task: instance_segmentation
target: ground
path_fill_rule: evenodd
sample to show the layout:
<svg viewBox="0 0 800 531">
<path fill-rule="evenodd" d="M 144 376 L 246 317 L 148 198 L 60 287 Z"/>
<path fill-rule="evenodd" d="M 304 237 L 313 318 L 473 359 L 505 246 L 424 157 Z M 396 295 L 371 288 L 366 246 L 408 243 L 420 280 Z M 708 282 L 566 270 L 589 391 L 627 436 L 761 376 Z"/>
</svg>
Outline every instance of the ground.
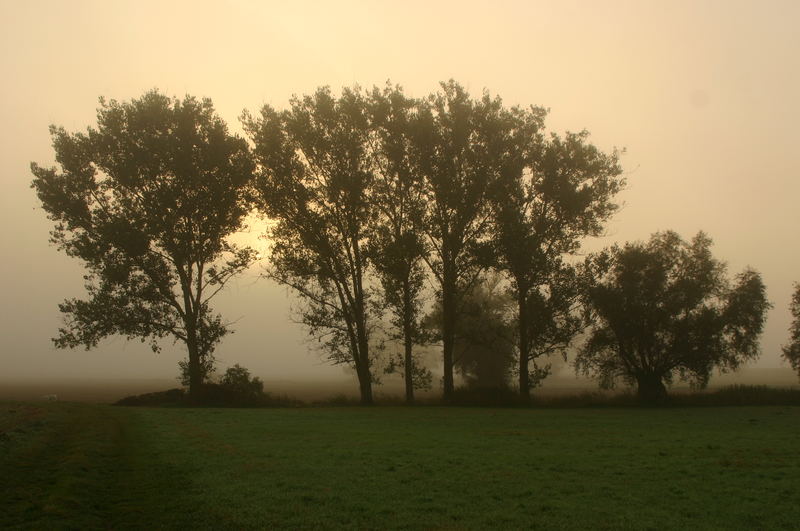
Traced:
<svg viewBox="0 0 800 531">
<path fill-rule="evenodd" d="M 0 502 L 0 528 L 79 529 L 418 528 L 475 529 L 483 528 L 794 529 L 800 519 L 800 407 L 503 409 L 418 407 L 245 409 L 127 408 L 81 404 L 1 403 L 0 412 L 0 474 L 4 490 Z"/>
</svg>

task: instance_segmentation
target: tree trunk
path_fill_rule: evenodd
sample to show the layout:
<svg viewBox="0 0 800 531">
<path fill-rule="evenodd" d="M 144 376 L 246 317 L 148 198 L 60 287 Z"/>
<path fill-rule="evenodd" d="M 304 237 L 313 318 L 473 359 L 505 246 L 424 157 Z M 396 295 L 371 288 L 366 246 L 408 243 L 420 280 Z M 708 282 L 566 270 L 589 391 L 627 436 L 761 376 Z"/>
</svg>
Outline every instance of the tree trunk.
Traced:
<svg viewBox="0 0 800 531">
<path fill-rule="evenodd" d="M 373 405 L 373 397 L 371 383 L 371 374 L 369 361 L 368 342 L 364 331 L 360 329 L 359 333 L 358 348 L 359 352 L 355 353 L 360 357 L 360 363 L 356 364 L 357 376 L 359 381 L 360 401 L 362 405 Z"/>
<path fill-rule="evenodd" d="M 445 401 L 451 400 L 454 391 L 453 368 L 453 355 L 455 339 L 455 301 L 454 286 L 448 283 L 443 286 L 442 301 L 442 315 L 443 321 L 442 328 L 443 350 L 443 397 Z"/>
<path fill-rule="evenodd" d="M 410 404 L 414 402 L 413 370 L 413 360 L 412 343 L 411 338 L 407 335 L 405 338 L 405 354 L 404 358 L 405 368 L 405 388 L 406 402 Z"/>
<path fill-rule="evenodd" d="M 189 371 L 189 399 L 194 402 L 199 399 L 200 391 L 203 382 L 203 378 L 201 366 L 200 354 L 196 337 L 195 326 L 187 327 L 187 345 L 189 361 L 188 365 Z"/>
<path fill-rule="evenodd" d="M 369 367 L 363 368 L 363 366 L 357 370 L 357 374 L 359 382 L 360 400 L 361 405 L 374 405 L 371 385 L 371 377 Z"/>
<path fill-rule="evenodd" d="M 527 325 L 528 316 L 527 313 L 527 291 L 520 290 L 518 297 L 518 314 L 519 344 L 519 390 L 520 398 L 525 402 L 530 402 L 529 362 L 529 355 L 530 349 Z"/>
<path fill-rule="evenodd" d="M 413 403 L 414 399 L 413 370 L 413 347 L 411 305 L 410 285 L 408 278 L 404 279 L 403 308 L 403 326 L 404 342 L 405 390 L 407 403 Z"/>
<path fill-rule="evenodd" d="M 665 402 L 667 398 L 667 392 L 660 375 L 648 374 L 642 374 L 637 376 L 637 397 L 641 402 L 649 404 L 660 404 Z"/>
</svg>

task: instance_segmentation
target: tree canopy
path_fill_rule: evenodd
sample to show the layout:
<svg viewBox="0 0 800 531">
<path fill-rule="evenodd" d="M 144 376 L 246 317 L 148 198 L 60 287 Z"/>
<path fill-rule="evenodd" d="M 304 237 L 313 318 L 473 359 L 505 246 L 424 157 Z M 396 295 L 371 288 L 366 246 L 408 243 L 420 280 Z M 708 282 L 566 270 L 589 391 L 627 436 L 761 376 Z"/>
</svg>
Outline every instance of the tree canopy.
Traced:
<svg viewBox="0 0 800 531">
<path fill-rule="evenodd" d="M 676 377 L 701 388 L 706 385 L 713 369 L 732 370 L 759 355 L 758 341 L 769 305 L 760 275 L 749 268 L 736 276 L 733 283 L 727 278 L 725 264 L 711 256 L 711 239 L 701 232 L 689 242 L 683 241 L 675 232 L 655 233 L 649 242 L 630 243 L 613 247 L 590 257 L 587 262 L 593 281 L 585 292 L 584 301 L 595 323 L 590 335 L 576 360 L 576 369 L 599 378 L 602 386 L 611 387 L 618 380 L 638 387 L 639 396 L 645 401 L 661 401 L 665 396 L 666 388 Z"/>
<path fill-rule="evenodd" d="M 230 330 L 220 315 L 214 313 L 209 303 L 234 275 L 246 269 L 255 258 L 254 250 L 231 243 L 228 237 L 239 230 L 250 208 L 246 192 L 252 176 L 253 165 L 246 141 L 229 133 L 224 122 L 215 113 L 211 100 L 188 97 L 180 101 L 153 91 L 129 102 L 102 101 L 97 114 L 97 127 L 72 135 L 62 128 L 50 127 L 58 167 L 46 168 L 32 163 L 33 187 L 50 219 L 56 224 L 50 239 L 64 252 L 83 261 L 86 268 L 85 283 L 88 299 L 68 299 L 59 306 L 66 323 L 54 340 L 57 347 L 96 346 L 101 339 L 114 334 L 149 341 L 154 352 L 160 350 L 159 338 L 170 337 L 187 345 L 190 393 L 196 392 L 211 364 L 214 347 Z"/>
<path fill-rule="evenodd" d="M 241 119 L 253 145 L 230 133 L 208 99 L 174 99 L 153 91 L 129 102 L 101 101 L 96 126 L 78 134 L 51 127 L 57 167 L 32 166 L 34 189 L 54 226 L 50 237 L 60 250 L 84 262 L 87 297 L 68 299 L 59 306 L 65 321 L 54 341 L 58 347 L 95 347 L 102 338 L 117 334 L 147 342 L 157 352 L 164 337 L 185 343 L 189 355 L 180 368 L 193 396 L 213 368 L 215 347 L 231 329 L 211 307 L 213 297 L 257 259 L 254 249 L 235 245 L 230 238 L 254 209 L 267 217 L 271 254 L 267 276 L 293 290 L 300 300 L 296 314 L 331 362 L 351 365 L 358 378 L 362 402 L 369 405 L 385 340 L 403 347 L 387 361 L 385 372 L 403 372 L 408 402 L 416 389 L 429 386 L 433 376 L 414 349 L 432 337 L 421 317 L 434 298 L 433 318 L 442 347 L 442 381 L 445 401 L 454 393 L 454 368 L 472 385 L 505 386 L 515 360 L 523 397 L 550 372 L 545 356 L 565 352 L 576 336 L 592 322 L 589 338 L 576 359 L 576 370 L 599 377 L 603 385 L 636 384 L 643 399 L 659 400 L 676 377 L 702 387 L 713 369 L 730 370 L 755 357 L 768 303 L 759 274 L 749 269 L 728 280 L 725 265 L 711 256 L 711 240 L 701 232 L 687 244 L 674 232 L 655 233 L 649 242 L 610 247 L 578 265 L 575 259 L 584 238 L 598 235 L 618 207 L 614 198 L 624 185 L 617 149 L 605 153 L 590 143 L 588 132 L 545 133 L 546 109 L 509 107 L 486 91 L 476 99 L 452 79 L 426 98 L 412 98 L 390 83 L 367 92 L 355 86 L 335 95 L 326 86 L 309 95 L 292 97 L 286 111 L 264 106 L 256 118 L 245 111 Z M 794 319 L 784 356 L 800 372 L 800 291 L 797 285 L 791 309 Z"/>
<path fill-rule="evenodd" d="M 783 347 L 783 357 L 790 362 L 792 368 L 798 372 L 798 376 L 800 376 L 800 284 L 795 284 L 795 288 L 790 306 L 790 311 L 793 319 L 789 329 L 790 335 L 790 342 Z"/>
<path fill-rule="evenodd" d="M 576 253 L 583 237 L 600 235 L 605 221 L 618 209 L 612 199 L 624 184 L 616 150 L 607 155 L 588 142 L 588 132 L 568 133 L 562 138 L 554 133 L 545 138 L 541 131 L 545 114 L 541 109 L 534 108 L 528 111 L 513 109 L 506 118 L 521 123 L 516 129 L 524 133 L 504 137 L 507 145 L 500 175 L 495 184 L 490 200 L 493 214 L 491 228 L 492 266 L 506 273 L 512 281 L 512 291 L 517 303 L 519 370 L 519 391 L 523 397 L 528 397 L 530 388 L 538 383 L 548 372 L 547 367 L 536 365 L 536 359 L 558 350 L 565 350 L 580 327 L 580 320 L 573 315 L 578 292 L 577 277 L 564 260 L 564 256 Z"/>
</svg>

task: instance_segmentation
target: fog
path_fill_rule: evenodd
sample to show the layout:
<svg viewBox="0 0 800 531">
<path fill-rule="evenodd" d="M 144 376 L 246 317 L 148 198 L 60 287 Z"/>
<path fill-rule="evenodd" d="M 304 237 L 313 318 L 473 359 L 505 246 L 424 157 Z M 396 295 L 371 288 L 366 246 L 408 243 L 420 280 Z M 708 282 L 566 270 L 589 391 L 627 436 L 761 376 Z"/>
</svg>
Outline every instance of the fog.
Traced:
<svg viewBox="0 0 800 531">
<path fill-rule="evenodd" d="M 601 149 L 626 148 L 622 161 L 628 185 L 620 197 L 625 205 L 607 226 L 607 236 L 586 242 L 585 250 L 648 236 L 658 230 L 673 229 L 687 239 L 702 229 L 714 239 L 714 255 L 727 261 L 731 275 L 749 265 L 762 273 L 772 303 L 755 368 L 786 368 L 779 351 L 788 338 L 789 303 L 793 282 L 800 281 L 800 254 L 796 234 L 800 225 L 797 126 L 800 121 L 800 35 L 796 29 L 800 6 L 797 2 L 461 2 L 146 2 L 0 2 L 1 56 L 0 140 L 2 271 L 0 382 L 118 379 L 174 381 L 183 349 L 166 341 L 162 352 L 154 355 L 145 345 L 116 337 L 91 350 L 57 351 L 50 341 L 60 325 L 59 301 L 83 294 L 82 266 L 47 243 L 51 226 L 30 188 L 30 162 L 54 164 L 48 126 L 55 123 L 75 132 L 94 124 L 98 96 L 127 101 L 154 87 L 170 95 L 209 97 L 232 130 L 242 132 L 238 118 L 244 108 L 255 112 L 266 103 L 282 108 L 293 93 L 309 93 L 319 86 L 381 85 L 388 79 L 402 85 L 410 96 L 422 96 L 436 90 L 439 81 L 455 78 L 477 96 L 485 87 L 509 104 L 549 106 L 548 128 L 555 131 L 587 129 Z M 259 277 L 263 263 L 231 283 L 214 305 L 228 320 L 235 320 L 235 334 L 226 338 L 216 352 L 221 369 L 238 362 L 269 382 L 350 381 L 348 370 L 326 364 L 290 317 L 291 298 L 285 289 Z M 259 245 L 257 225 L 243 237 Z"/>
</svg>

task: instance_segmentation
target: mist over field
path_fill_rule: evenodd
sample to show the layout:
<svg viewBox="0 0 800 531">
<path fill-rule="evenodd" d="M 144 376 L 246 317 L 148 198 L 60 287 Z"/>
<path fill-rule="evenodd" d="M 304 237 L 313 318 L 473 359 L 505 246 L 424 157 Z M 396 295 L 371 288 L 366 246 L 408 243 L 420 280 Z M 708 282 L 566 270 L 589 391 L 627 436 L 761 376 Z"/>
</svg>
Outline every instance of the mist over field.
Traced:
<svg viewBox="0 0 800 531">
<path fill-rule="evenodd" d="M 141 379 L 79 378 L 20 378 L 12 380 L 0 380 L 0 401 L 41 401 L 44 395 L 56 394 L 60 400 L 84 402 L 113 403 L 127 396 L 161 391 L 179 386 L 175 378 Z M 293 379 L 264 379 L 264 390 L 272 394 L 296 399 L 309 403 L 317 401 L 326 402 L 343 396 L 354 401 L 358 396 L 358 388 L 355 376 L 344 376 L 321 378 L 300 377 Z M 729 385 L 764 385 L 790 389 L 800 389 L 796 373 L 788 368 L 747 368 L 735 374 L 714 375 L 707 390 L 712 391 Z M 549 398 L 598 391 L 596 382 L 584 377 L 576 377 L 570 369 L 565 368 L 546 379 L 541 388 L 533 389 L 533 396 Z M 403 395 L 403 385 L 401 379 L 394 379 L 377 388 L 376 396 L 379 400 L 398 404 Z M 417 391 L 417 398 L 422 401 L 439 399 L 441 390 L 435 388 L 429 391 Z M 684 384 L 674 386 L 671 390 L 678 393 L 691 391 L 689 387 Z M 622 387 L 605 393 L 624 392 L 629 389 Z"/>
</svg>

